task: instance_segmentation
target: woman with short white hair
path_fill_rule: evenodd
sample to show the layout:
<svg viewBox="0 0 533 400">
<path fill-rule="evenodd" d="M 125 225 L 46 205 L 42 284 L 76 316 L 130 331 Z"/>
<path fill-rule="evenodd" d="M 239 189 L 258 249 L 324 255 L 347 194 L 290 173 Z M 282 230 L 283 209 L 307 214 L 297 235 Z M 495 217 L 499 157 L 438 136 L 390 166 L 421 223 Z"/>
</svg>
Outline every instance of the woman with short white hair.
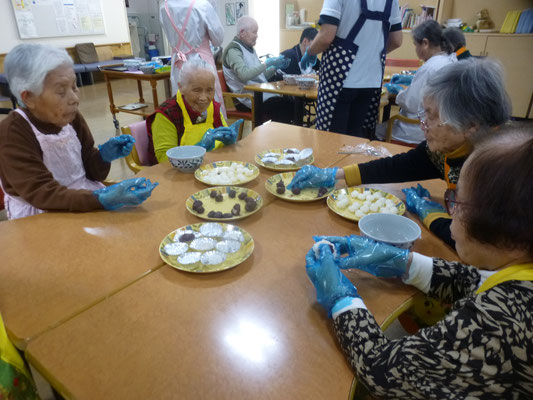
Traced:
<svg viewBox="0 0 533 400">
<path fill-rule="evenodd" d="M 87 124 L 79 112 L 79 95 L 72 61 L 65 50 L 39 44 L 21 44 L 11 50 L 5 58 L 4 66 L 10 88 L 21 106 L 0 123 L 0 182 L 5 193 L 4 197 L 8 218 L 12 219 L 34 215 L 47 211 L 89 211 L 103 208 L 111 210 L 128 205 L 138 205 L 148 198 L 156 185 L 143 178 L 131 179 L 112 186 L 106 187 L 101 183 L 109 173 L 111 161 L 125 156 L 130 153 L 135 140 L 128 134 L 112 138 L 97 149 Z"/>
<path fill-rule="evenodd" d="M 175 96 L 162 103 L 146 121 L 148 133 L 151 139 L 149 143 L 149 154 L 153 164 L 168 160 L 166 153 L 171 148 L 184 145 L 198 145 L 204 147 L 209 151 L 235 142 L 243 119 L 228 127 L 221 110 L 221 104 L 214 100 L 215 92 L 215 70 L 210 64 L 196 56 L 184 63 L 179 73 L 178 80 L 178 91 Z"/>
</svg>

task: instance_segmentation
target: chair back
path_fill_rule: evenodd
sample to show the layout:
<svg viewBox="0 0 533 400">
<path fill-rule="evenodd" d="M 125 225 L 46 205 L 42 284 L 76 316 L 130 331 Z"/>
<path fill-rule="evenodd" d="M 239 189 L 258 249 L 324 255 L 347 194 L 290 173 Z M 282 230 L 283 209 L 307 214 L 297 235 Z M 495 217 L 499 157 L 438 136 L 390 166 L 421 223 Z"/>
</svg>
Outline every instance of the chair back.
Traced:
<svg viewBox="0 0 533 400">
<path fill-rule="evenodd" d="M 137 172 L 141 170 L 143 166 L 150 166 L 149 145 L 149 139 L 145 121 L 143 120 L 121 128 L 122 133 L 132 135 L 135 139 L 135 144 L 130 154 L 125 159 L 128 166 L 132 171 Z"/>
<path fill-rule="evenodd" d="M 409 67 L 417 68 L 421 66 L 421 60 L 415 59 L 404 59 L 386 58 L 385 65 L 388 66 Z"/>
<path fill-rule="evenodd" d="M 225 81 L 223 70 L 217 70 L 217 72 L 221 88 L 222 92 L 229 92 L 229 90 Z"/>
</svg>

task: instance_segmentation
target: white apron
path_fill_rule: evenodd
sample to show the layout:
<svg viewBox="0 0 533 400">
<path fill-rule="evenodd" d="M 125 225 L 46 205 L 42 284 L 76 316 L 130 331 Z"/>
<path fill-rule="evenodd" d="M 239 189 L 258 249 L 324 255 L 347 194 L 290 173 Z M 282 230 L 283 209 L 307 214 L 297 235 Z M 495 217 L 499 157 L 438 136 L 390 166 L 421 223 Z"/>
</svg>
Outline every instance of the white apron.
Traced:
<svg viewBox="0 0 533 400">
<path fill-rule="evenodd" d="M 90 180 L 86 177 L 86 173 L 83 165 L 81 153 L 81 144 L 73 127 L 69 124 L 64 127 L 58 134 L 50 134 L 46 135 L 40 132 L 30 121 L 26 114 L 20 108 L 14 111 L 18 112 L 30 125 L 40 145 L 43 155 L 43 162 L 54 178 L 57 181 L 62 185 L 72 189 L 80 189 L 95 190 L 104 187 L 102 183 Z M 33 206 L 20 197 L 8 195 L 4 189 L 4 198 L 8 219 L 15 219 L 43 213 L 44 211 Z"/>
<path fill-rule="evenodd" d="M 268 82 L 263 72 L 249 81 L 244 83 L 239 80 L 234 71 L 227 67 L 223 66 L 224 77 L 228 86 L 233 93 L 248 93 L 253 94 L 253 92 L 244 89 L 244 86 L 256 83 L 263 83 Z M 261 65 L 261 63 L 255 51 L 252 53 L 239 43 L 235 41 L 232 42 L 239 45 L 243 54 L 243 58 L 246 65 L 251 68 Z M 238 101 L 250 109 L 252 106 L 250 98 L 239 98 Z M 263 102 L 272 97 L 276 97 L 278 95 L 264 92 L 263 95 Z"/>
<path fill-rule="evenodd" d="M 171 71 L 172 96 L 176 94 L 178 90 L 177 81 L 182 64 L 193 54 L 197 54 L 203 60 L 211 65 L 216 73 L 217 70 L 207 35 L 205 35 L 200 45 L 195 48 L 186 40 L 185 35 L 186 29 L 196 0 L 192 0 L 187 11 L 181 30 L 176 25 L 172 17 L 168 7 L 168 0 L 165 0 L 165 10 L 173 28 L 179 37 L 178 43 L 172 48 Z M 227 118 L 222 91 L 218 77 L 218 74 L 215 73 L 215 99 L 220 105 L 220 109 L 226 120 Z M 184 54 L 181 50 L 182 45 L 186 46 L 188 49 Z"/>
</svg>

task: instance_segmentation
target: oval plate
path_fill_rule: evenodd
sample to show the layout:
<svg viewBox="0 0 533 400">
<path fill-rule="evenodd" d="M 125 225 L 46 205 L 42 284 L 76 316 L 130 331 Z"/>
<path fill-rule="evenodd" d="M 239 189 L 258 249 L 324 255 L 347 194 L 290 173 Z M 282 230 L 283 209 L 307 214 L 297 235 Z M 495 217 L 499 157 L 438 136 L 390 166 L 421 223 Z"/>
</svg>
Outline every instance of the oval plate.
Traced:
<svg viewBox="0 0 533 400">
<path fill-rule="evenodd" d="M 306 159 L 300 162 L 293 165 L 277 166 L 273 164 L 267 164 L 263 163 L 262 158 L 265 154 L 270 153 L 274 153 L 279 154 L 280 158 L 284 154 L 283 151 L 285 149 L 272 149 L 263 151 L 255 156 L 255 163 L 268 170 L 281 172 L 288 171 L 295 171 L 306 165 L 311 165 L 314 161 L 314 156 L 312 155 Z"/>
<path fill-rule="evenodd" d="M 168 234 L 163 240 L 160 245 L 159 250 L 160 255 L 164 262 L 174 268 L 188 272 L 199 273 L 209 273 L 223 271 L 234 267 L 245 261 L 252 253 L 254 249 L 254 241 L 250 234 L 244 230 L 236 226 L 230 224 L 218 223 L 222 226 L 224 234 L 229 231 L 238 231 L 242 233 L 244 239 L 241 243 L 240 249 L 234 253 L 228 253 L 226 259 L 222 263 L 214 265 L 204 265 L 201 261 L 191 264 L 181 264 L 178 260 L 178 256 L 167 255 L 164 250 L 165 245 L 174 242 L 174 236 L 185 230 L 192 230 L 199 233 L 201 227 L 205 223 L 199 223 L 182 227 Z M 219 236 L 214 238 L 218 240 L 222 240 Z M 194 250 L 192 252 L 198 252 Z"/>
<path fill-rule="evenodd" d="M 334 192 L 334 187 L 330 188 L 324 195 L 318 197 L 318 188 L 312 188 L 302 189 L 300 194 L 298 195 L 293 194 L 290 190 L 286 190 L 284 194 L 278 194 L 276 190 L 277 190 L 277 183 L 282 179 L 286 187 L 290 182 L 291 182 L 295 174 L 294 172 L 287 172 L 278 174 L 271 177 L 266 181 L 265 186 L 268 191 L 275 196 L 284 200 L 298 202 L 308 202 L 317 201 L 329 196 L 330 194 Z"/>
<path fill-rule="evenodd" d="M 382 193 L 385 199 L 389 199 L 393 201 L 395 206 L 398 208 L 398 215 L 403 215 L 406 209 L 405 204 L 397 197 L 391 194 L 381 190 L 372 188 L 356 187 L 345 188 L 336 190 L 328 197 L 327 202 L 328 207 L 334 212 L 343 217 L 349 220 L 358 221 L 363 217 L 357 217 L 355 214 L 348 210 L 349 205 L 342 209 L 337 206 L 338 195 L 345 194 L 349 197 L 351 205 L 356 201 L 362 204 L 362 200 L 352 198 L 351 193 L 355 191 L 359 193 L 368 192 L 372 194 L 378 192 Z M 379 212 L 369 212 L 366 214 L 376 213 L 380 213 Z"/>
<path fill-rule="evenodd" d="M 239 161 L 220 161 L 208 164 L 202 166 L 195 171 L 194 175 L 197 180 L 205 184 L 210 186 L 231 185 L 239 185 L 247 183 L 253 180 L 258 177 L 259 173 L 258 167 L 253 164 L 245 162 Z M 225 167 L 229 167 L 233 164 L 238 164 L 252 170 L 252 174 L 241 180 L 235 180 L 231 182 L 216 182 L 211 183 L 205 180 L 205 175 L 211 171 L 214 170 Z"/>
<path fill-rule="evenodd" d="M 263 205 L 263 199 L 258 193 L 250 189 L 233 186 L 223 186 L 221 187 L 214 187 L 200 191 L 194 194 L 186 200 L 186 207 L 189 212 L 198 217 L 203 219 L 217 221 L 229 221 L 241 219 L 249 216 L 257 212 Z M 241 207 L 241 211 L 239 215 L 228 218 L 216 218 L 208 217 L 208 213 L 211 211 L 220 211 L 224 213 L 230 213 L 235 204 L 239 204 Z M 257 206 L 253 211 L 249 212 L 245 210 L 245 201 L 238 199 L 238 195 L 245 192 L 247 196 L 255 199 Z M 193 204 L 196 199 L 202 201 L 205 211 L 201 214 L 194 210 L 193 209 Z M 213 190 L 222 194 L 223 198 L 223 202 L 218 202 L 209 196 Z M 228 194 L 230 190 L 235 190 L 236 194 L 235 198 L 230 198 Z"/>
</svg>

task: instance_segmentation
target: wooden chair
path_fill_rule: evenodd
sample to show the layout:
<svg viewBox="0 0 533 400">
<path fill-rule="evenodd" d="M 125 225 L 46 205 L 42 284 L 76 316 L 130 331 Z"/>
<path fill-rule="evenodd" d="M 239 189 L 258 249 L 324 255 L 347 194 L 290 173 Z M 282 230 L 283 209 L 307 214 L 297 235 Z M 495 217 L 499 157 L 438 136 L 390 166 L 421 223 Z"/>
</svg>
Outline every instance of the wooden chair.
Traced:
<svg viewBox="0 0 533 400">
<path fill-rule="evenodd" d="M 148 151 L 148 143 L 149 139 L 145 121 L 143 120 L 120 128 L 123 134 L 132 135 L 135 139 L 135 144 L 131 152 L 125 159 L 127 166 L 135 173 L 139 172 L 146 166 L 150 166 Z"/>
<path fill-rule="evenodd" d="M 224 75 L 222 69 L 217 71 L 224 99 L 229 98 L 232 102 L 225 102 L 227 114 L 228 118 L 235 119 L 242 119 L 250 121 L 252 125 L 252 129 L 256 128 L 255 127 L 254 110 L 254 95 L 245 93 L 243 94 L 235 93 L 231 93 L 225 81 Z M 234 108 L 227 107 L 228 103 L 233 104 L 233 98 L 247 98 L 251 99 L 252 106 L 251 111 L 247 112 L 238 110 Z M 242 136 L 242 127 L 240 135 Z"/>
<path fill-rule="evenodd" d="M 393 116 L 387 120 L 387 127 L 386 134 L 384 140 L 386 142 L 402 145 L 410 147 L 417 147 L 417 144 L 404 142 L 396 140 L 392 140 L 392 130 L 395 119 L 405 123 L 419 125 L 420 121 L 417 119 L 411 119 L 399 114 Z"/>
<path fill-rule="evenodd" d="M 385 65 L 388 66 L 392 66 L 419 68 L 422 64 L 422 61 L 418 59 L 402 59 L 386 58 Z"/>
</svg>

